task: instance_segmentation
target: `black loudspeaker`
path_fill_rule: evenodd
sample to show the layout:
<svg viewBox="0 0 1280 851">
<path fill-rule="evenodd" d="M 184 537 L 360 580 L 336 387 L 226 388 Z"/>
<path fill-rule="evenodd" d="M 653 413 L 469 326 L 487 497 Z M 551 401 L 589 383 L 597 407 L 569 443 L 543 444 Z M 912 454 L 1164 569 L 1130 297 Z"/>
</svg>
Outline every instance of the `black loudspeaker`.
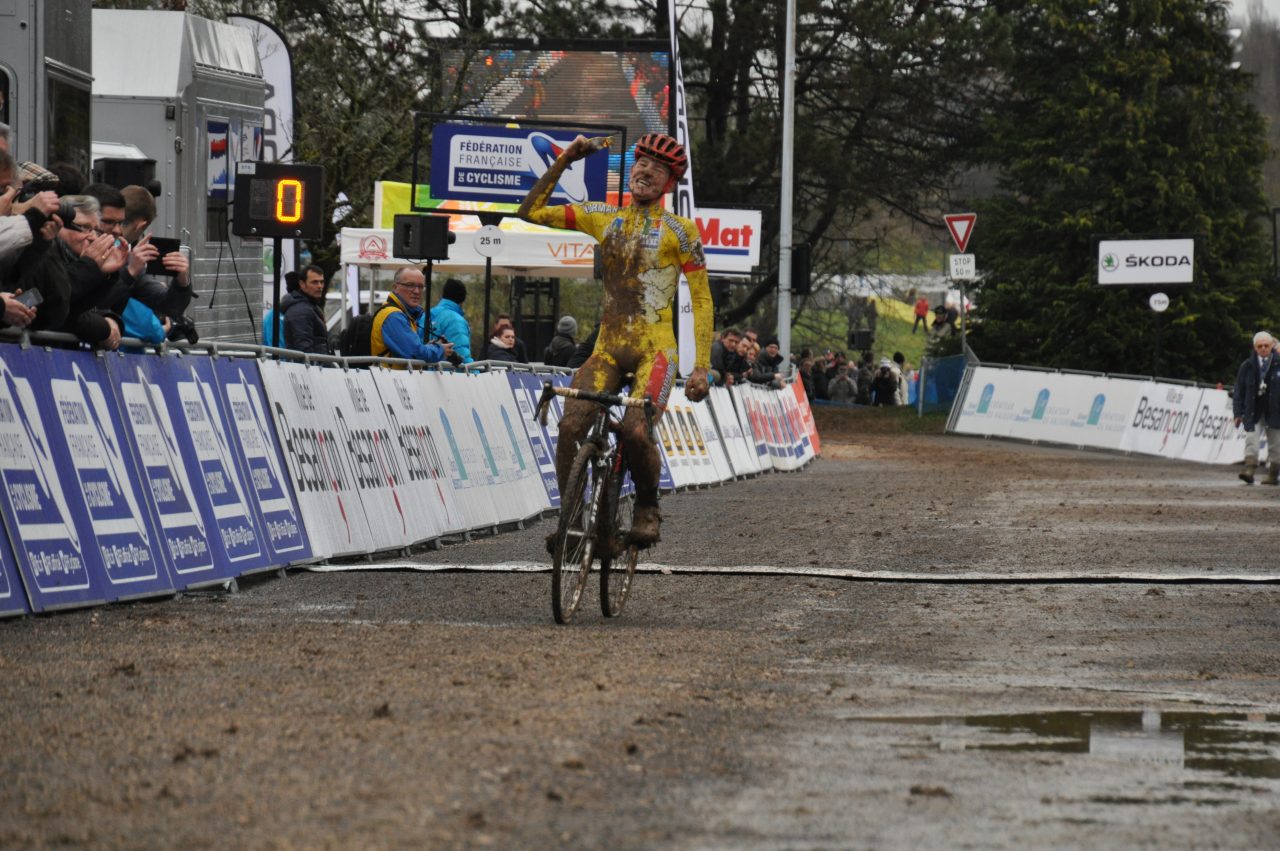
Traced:
<svg viewBox="0 0 1280 851">
<path fill-rule="evenodd" d="M 91 174 L 94 183 L 104 183 L 118 189 L 131 185 L 146 186 L 155 179 L 155 161 L 151 159 L 101 158 L 94 161 Z"/>
<path fill-rule="evenodd" d="M 791 261 L 791 290 L 793 294 L 806 295 L 811 293 L 811 258 L 810 247 L 806 242 L 792 246 Z"/>
<path fill-rule="evenodd" d="M 392 254 L 396 258 L 415 260 L 448 260 L 448 246 L 454 242 L 456 237 L 449 229 L 449 216 L 429 214 L 425 215 L 401 214 L 394 216 Z"/>
<path fill-rule="evenodd" d="M 871 349 L 874 341 L 873 335 L 871 331 L 866 329 L 860 329 L 850 333 L 848 339 L 848 347 L 854 351 L 865 351 Z"/>
</svg>

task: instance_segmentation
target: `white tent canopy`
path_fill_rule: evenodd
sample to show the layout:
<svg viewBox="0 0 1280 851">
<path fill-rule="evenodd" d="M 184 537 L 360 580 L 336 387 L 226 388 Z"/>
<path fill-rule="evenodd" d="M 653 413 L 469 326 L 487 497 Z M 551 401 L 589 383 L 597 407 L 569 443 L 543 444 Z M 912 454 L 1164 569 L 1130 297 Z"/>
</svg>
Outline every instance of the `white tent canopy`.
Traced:
<svg viewBox="0 0 1280 851">
<path fill-rule="evenodd" d="M 538 227 L 510 217 L 500 224 L 502 247 L 492 258 L 494 275 L 525 275 L 533 277 L 560 277 L 591 278 L 593 274 L 595 240 L 581 233 Z M 341 232 L 341 262 L 348 265 L 391 269 L 406 265 L 421 265 L 421 261 L 391 257 L 392 231 L 388 229 L 343 228 Z M 441 272 L 484 274 L 486 258 L 476 250 L 477 233 L 480 229 L 479 219 L 472 215 L 453 215 L 450 227 L 457 239 L 449 248 L 449 260 L 434 261 L 433 268 Z"/>
</svg>

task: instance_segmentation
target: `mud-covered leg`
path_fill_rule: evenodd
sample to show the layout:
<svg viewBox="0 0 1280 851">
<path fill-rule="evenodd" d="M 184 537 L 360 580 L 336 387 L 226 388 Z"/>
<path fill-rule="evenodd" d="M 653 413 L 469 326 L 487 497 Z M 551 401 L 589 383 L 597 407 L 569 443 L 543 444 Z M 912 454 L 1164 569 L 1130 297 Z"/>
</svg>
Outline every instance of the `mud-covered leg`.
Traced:
<svg viewBox="0 0 1280 851">
<path fill-rule="evenodd" d="M 661 472 L 661 459 L 659 452 L 648 431 L 643 412 L 636 409 L 629 409 L 623 419 L 622 428 L 627 446 L 627 463 L 636 489 L 635 510 L 631 533 L 631 542 L 642 547 L 648 547 L 658 542 L 660 538 L 661 515 L 658 508 L 658 485 Z"/>
<path fill-rule="evenodd" d="M 562 496 L 579 446 L 589 430 L 598 408 L 595 404 L 577 399 L 565 399 L 564 414 L 559 424 L 556 457 L 557 482 Z M 574 388 L 601 391 L 616 389 L 619 373 L 617 367 L 604 357 L 592 355 L 579 370 L 571 384 Z M 549 553 L 553 553 L 556 541 L 556 532 L 552 531 L 546 538 L 546 545 Z"/>
</svg>

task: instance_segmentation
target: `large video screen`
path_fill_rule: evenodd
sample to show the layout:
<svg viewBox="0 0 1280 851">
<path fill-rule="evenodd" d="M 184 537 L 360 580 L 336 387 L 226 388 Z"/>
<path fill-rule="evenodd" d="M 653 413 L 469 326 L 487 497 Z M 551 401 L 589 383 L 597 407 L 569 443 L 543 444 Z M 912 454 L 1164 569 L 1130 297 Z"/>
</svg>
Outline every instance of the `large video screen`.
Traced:
<svg viewBox="0 0 1280 851">
<path fill-rule="evenodd" d="M 666 42 L 646 42 L 618 46 L 585 48 L 579 45 L 558 49 L 511 46 L 491 46 L 485 49 L 445 49 L 441 54 L 441 80 L 447 103 L 458 104 L 460 114 L 492 118 L 505 117 L 572 124 L 615 124 L 627 127 L 627 145 L 632 145 L 644 132 L 670 132 L 671 58 Z"/>
</svg>

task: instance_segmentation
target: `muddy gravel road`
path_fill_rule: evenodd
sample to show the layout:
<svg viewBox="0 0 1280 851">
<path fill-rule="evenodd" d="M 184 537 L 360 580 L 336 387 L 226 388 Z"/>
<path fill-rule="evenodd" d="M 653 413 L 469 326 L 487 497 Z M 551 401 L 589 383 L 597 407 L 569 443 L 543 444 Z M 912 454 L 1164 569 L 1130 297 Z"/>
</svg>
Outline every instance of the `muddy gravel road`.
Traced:
<svg viewBox="0 0 1280 851">
<path fill-rule="evenodd" d="M 1280 848 L 1280 600 L 1280 490 L 1240 484 L 1227 469 L 939 435 L 827 433 L 823 457 L 801 473 L 777 474 L 665 499 L 664 541 L 650 559 L 670 572 L 643 573 L 622 618 L 604 622 L 593 594 L 572 626 L 551 624 L 547 573 L 533 572 L 548 523 L 415 556 L 421 570 L 299 571 L 244 583 L 236 594 L 213 592 L 0 623 L 0 845 L 5 847 L 842 849 L 847 848 Z"/>
</svg>

